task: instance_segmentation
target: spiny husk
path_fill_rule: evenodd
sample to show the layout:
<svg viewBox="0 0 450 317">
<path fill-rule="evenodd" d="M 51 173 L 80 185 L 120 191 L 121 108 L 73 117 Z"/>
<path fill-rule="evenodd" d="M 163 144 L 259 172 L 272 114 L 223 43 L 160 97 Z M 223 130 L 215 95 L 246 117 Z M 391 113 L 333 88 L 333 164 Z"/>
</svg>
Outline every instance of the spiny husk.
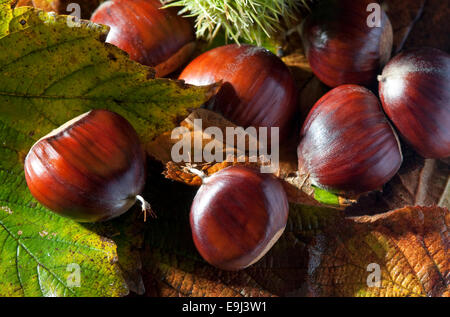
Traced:
<svg viewBox="0 0 450 317">
<path fill-rule="evenodd" d="M 161 0 L 165 7 L 181 7 L 179 14 L 188 17 L 194 17 L 196 20 L 195 24 L 197 37 L 209 40 L 212 40 L 220 31 L 224 32 L 227 39 L 231 39 L 238 43 L 242 40 L 246 42 L 253 43 L 261 45 L 265 38 L 271 37 L 278 32 L 290 27 L 294 22 L 298 23 L 298 18 L 301 11 L 309 10 L 309 6 L 314 0 Z"/>
</svg>

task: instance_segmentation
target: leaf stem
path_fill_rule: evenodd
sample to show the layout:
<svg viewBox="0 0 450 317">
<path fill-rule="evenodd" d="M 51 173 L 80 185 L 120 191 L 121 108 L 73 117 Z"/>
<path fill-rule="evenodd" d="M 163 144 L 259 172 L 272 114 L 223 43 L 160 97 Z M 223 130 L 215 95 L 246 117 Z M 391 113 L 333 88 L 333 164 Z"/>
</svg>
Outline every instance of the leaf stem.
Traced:
<svg viewBox="0 0 450 317">
<path fill-rule="evenodd" d="M 202 179 L 202 183 L 204 183 L 204 182 L 208 176 L 202 171 L 198 169 L 194 168 L 190 166 L 185 166 L 185 169 L 191 173 L 194 174 Z"/>
</svg>

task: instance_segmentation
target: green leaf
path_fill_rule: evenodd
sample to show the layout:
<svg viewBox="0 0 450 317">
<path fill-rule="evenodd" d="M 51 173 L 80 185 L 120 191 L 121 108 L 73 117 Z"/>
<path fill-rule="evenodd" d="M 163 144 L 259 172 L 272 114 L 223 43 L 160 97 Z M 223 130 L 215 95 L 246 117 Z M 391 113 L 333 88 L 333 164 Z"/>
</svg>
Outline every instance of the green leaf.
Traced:
<svg viewBox="0 0 450 317">
<path fill-rule="evenodd" d="M 0 116 L 21 132 L 30 133 L 41 136 L 79 114 L 95 108 L 106 108 L 121 114 L 132 123 L 145 144 L 163 132 L 168 131 L 175 127 L 178 119 L 188 115 L 187 109 L 199 106 L 209 98 L 210 87 L 187 87 L 180 82 L 165 79 L 149 80 L 153 78 L 153 70 L 131 61 L 124 52 L 111 45 L 101 41 L 108 31 L 107 27 L 84 22 L 79 27 L 69 28 L 65 16 L 57 16 L 25 7 L 14 10 L 14 17 L 11 21 L 10 28 L 17 30 L 0 40 L 0 104 L 9 106 L 0 108 Z"/>
<path fill-rule="evenodd" d="M 144 281 L 149 296 L 297 296 L 449 296 L 449 277 L 450 261 L 448 256 L 450 213 L 448 209 L 436 207 L 409 207 L 374 216 L 346 218 L 344 212 L 333 209 L 294 204 L 290 205 L 288 222 L 284 233 L 268 253 L 252 266 L 237 272 L 216 269 L 201 258 L 194 245 L 189 223 L 189 207 L 195 195 L 196 189 L 186 189 L 183 184 L 155 179 L 157 186 L 153 187 L 154 207 L 165 211 L 156 220 L 148 225 L 143 254 Z M 372 285 L 377 279 L 381 284 Z"/>
<path fill-rule="evenodd" d="M 188 114 L 188 109 L 198 107 L 210 97 L 212 87 L 189 87 L 179 82 L 166 79 L 154 79 L 153 70 L 129 60 L 128 55 L 112 45 L 102 42 L 108 31 L 107 27 L 83 21 L 74 27 L 69 27 L 67 18 L 27 7 L 11 10 L 7 5 L 3 5 L 0 18 L 0 296 L 122 296 L 129 292 L 123 273 L 137 271 L 132 266 L 140 266 L 137 260 L 130 261 L 125 258 L 131 254 L 132 244 L 126 243 L 129 230 L 119 220 L 112 224 L 113 229 L 121 234 L 118 245 L 124 248 L 120 251 L 112 240 L 103 237 L 104 225 L 81 225 L 48 211 L 34 200 L 26 185 L 23 169 L 23 160 L 32 144 L 41 137 L 75 116 L 94 108 L 109 109 L 122 115 L 135 127 L 144 145 L 161 133 L 175 127 L 180 118 Z M 71 285 L 74 270 L 78 266 L 80 270 L 80 287 Z"/>
<path fill-rule="evenodd" d="M 318 201 L 324 204 L 333 205 L 339 205 L 339 197 L 332 193 L 325 190 L 319 188 L 315 186 L 313 186 L 314 188 L 314 198 Z"/>
<path fill-rule="evenodd" d="M 6 175 L 3 170 L 0 175 L 0 234 L 0 296 L 123 296 L 129 292 L 124 282 L 119 268 L 116 264 L 117 260 L 116 246 L 114 242 L 94 234 L 80 225 L 46 211 L 37 205 L 26 191 L 27 189 L 15 174 Z M 14 192 L 8 196 L 5 182 Z M 79 271 L 79 285 L 76 276 Z"/>
</svg>

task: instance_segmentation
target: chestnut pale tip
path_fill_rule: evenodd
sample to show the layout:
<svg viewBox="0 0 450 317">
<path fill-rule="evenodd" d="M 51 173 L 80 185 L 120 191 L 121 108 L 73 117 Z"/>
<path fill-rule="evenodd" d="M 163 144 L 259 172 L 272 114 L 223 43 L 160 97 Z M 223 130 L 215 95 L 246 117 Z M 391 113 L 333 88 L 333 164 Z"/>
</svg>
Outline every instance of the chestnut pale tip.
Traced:
<svg viewBox="0 0 450 317">
<path fill-rule="evenodd" d="M 43 140 L 47 139 L 56 135 L 60 133 L 74 125 L 85 117 L 88 116 L 91 111 L 89 111 L 87 112 L 82 114 L 68 121 L 62 125 L 52 131 L 46 135 L 42 137 L 36 142 L 35 143 L 32 148 L 38 143 Z"/>
<path fill-rule="evenodd" d="M 286 227 L 286 225 L 283 227 L 275 233 L 271 240 L 269 241 L 265 247 L 256 258 L 247 265 L 242 268 L 246 268 L 254 264 L 260 260 L 263 256 L 267 254 L 267 253 L 279 239 L 284 232 Z"/>
<path fill-rule="evenodd" d="M 157 216 L 155 212 L 153 210 L 150 204 L 140 195 L 136 195 L 136 201 L 139 201 L 141 204 L 142 212 L 144 215 L 144 222 L 146 222 L 147 218 L 147 214 L 148 214 L 153 218 L 157 218 Z"/>
</svg>

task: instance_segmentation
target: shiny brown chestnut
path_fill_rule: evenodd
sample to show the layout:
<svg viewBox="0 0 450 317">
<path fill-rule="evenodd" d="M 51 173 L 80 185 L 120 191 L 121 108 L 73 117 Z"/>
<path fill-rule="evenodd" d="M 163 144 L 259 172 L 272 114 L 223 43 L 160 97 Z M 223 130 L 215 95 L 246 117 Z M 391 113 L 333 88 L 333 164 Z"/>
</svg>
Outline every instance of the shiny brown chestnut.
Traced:
<svg viewBox="0 0 450 317">
<path fill-rule="evenodd" d="M 209 109 L 220 113 L 226 118 L 239 126 L 248 127 L 279 127 L 279 131 L 281 140 L 291 132 L 293 120 L 296 111 L 297 93 L 293 78 L 287 66 L 275 55 L 263 48 L 249 45 L 230 44 L 213 49 L 204 53 L 192 61 L 182 72 L 179 77 L 189 84 L 198 85 L 208 85 L 216 82 L 223 81 L 224 85 L 209 105 Z"/>
<path fill-rule="evenodd" d="M 301 30 L 305 52 L 313 72 L 322 82 L 331 87 L 336 87 L 343 84 L 354 84 L 369 86 L 375 83 L 377 74 L 390 58 L 393 41 L 393 33 L 391 24 L 385 12 L 381 9 L 380 27 L 370 27 L 367 20 L 370 14 L 367 10 L 368 6 L 377 2 L 372 0 L 325 0 L 319 2 L 311 15 L 304 20 Z"/>
<path fill-rule="evenodd" d="M 107 220 L 121 215 L 133 206 L 138 199 L 142 204 L 143 208 L 148 209 L 149 205 L 139 195 L 143 189 L 145 181 L 145 154 L 139 142 L 139 138 L 134 129 L 128 121 L 116 113 L 105 110 L 92 110 L 73 119 L 39 140 L 33 145 L 25 159 L 25 175 L 27 184 L 33 196 L 42 204 L 54 212 L 81 222 L 93 222 Z"/>
<path fill-rule="evenodd" d="M 272 174 L 264 174 L 253 168 L 240 166 L 226 168 L 208 177 L 202 176 L 203 183 L 196 195 L 191 207 L 190 218 L 193 239 L 196 247 L 203 258 L 213 266 L 226 270 L 240 270 L 252 265 L 265 255 L 282 234 L 286 225 L 289 207 L 287 197 L 280 182 Z"/>
<path fill-rule="evenodd" d="M 321 188 L 338 193 L 352 195 L 379 189 L 397 173 L 402 162 L 402 155 L 399 141 L 395 132 L 382 111 L 381 106 L 376 96 L 366 88 L 355 85 L 342 85 L 332 90 L 319 99 L 310 112 L 302 127 L 301 138 L 297 151 L 300 175 L 308 175 L 313 184 Z"/>
<path fill-rule="evenodd" d="M 383 70 L 382 75 L 378 77 L 379 81 L 379 92 L 383 108 L 401 135 L 418 153 L 427 158 L 443 158 L 450 157 L 450 55 L 438 49 L 430 48 L 421 48 L 403 52 L 394 57 Z"/>
<path fill-rule="evenodd" d="M 163 9 L 160 0 L 109 0 L 101 4 L 92 15 L 91 20 L 96 23 L 108 25 L 111 29 L 105 41 L 112 44 L 127 52 L 133 60 L 145 65 L 154 67 L 156 71 L 156 76 L 161 77 L 171 73 L 186 62 L 193 52 L 195 47 L 195 37 L 193 28 L 189 21 L 177 14 L 177 10 L 173 8 Z"/>
</svg>

